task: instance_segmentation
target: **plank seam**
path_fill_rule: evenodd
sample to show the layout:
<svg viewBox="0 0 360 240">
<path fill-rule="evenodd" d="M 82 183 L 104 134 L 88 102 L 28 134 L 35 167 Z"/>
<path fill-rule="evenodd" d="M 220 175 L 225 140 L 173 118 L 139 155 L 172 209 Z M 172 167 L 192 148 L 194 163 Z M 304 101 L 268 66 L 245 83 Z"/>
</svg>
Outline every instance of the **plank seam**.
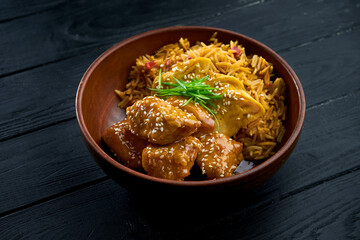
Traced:
<svg viewBox="0 0 360 240">
<path fill-rule="evenodd" d="M 76 116 L 72 116 L 74 117 L 67 118 L 50 123 L 42 126 L 31 129 L 28 130 L 20 133 L 8 136 L 1 139 L 0 138 L 0 143 L 8 140 L 22 136 L 28 134 L 44 129 L 52 126 L 58 124 L 66 122 L 71 120 L 76 119 Z"/>
<path fill-rule="evenodd" d="M 256 0 L 258 1 L 253 1 L 246 4 L 242 6 L 236 7 L 235 8 L 231 7 L 222 9 L 224 11 L 219 11 L 216 13 L 208 16 L 200 20 L 196 20 L 196 22 L 202 21 L 200 22 L 205 22 L 209 19 L 213 19 L 225 14 L 231 14 L 238 11 L 238 10 L 242 10 L 248 8 L 261 4 L 262 4 L 266 1 L 264 0 Z M 194 21 L 190 21 L 186 24 L 192 23 Z M 271 1 L 267 1 L 265 2 L 269 2 Z"/>
<path fill-rule="evenodd" d="M 86 54 L 90 52 L 85 52 L 83 53 L 78 53 L 78 54 L 65 57 L 54 60 L 39 64 L 35 65 L 25 68 L 3 74 L 0 75 L 0 78 L 3 78 L 18 74 L 28 71 L 32 70 L 49 65 L 61 62 L 67 60 L 68 60 L 77 56 L 85 55 Z"/>
<path fill-rule="evenodd" d="M 360 165 L 358 165 L 356 166 L 351 168 L 335 174 L 320 180 L 302 187 L 298 189 L 296 189 L 280 196 L 279 201 L 283 200 L 290 197 L 308 190 L 313 188 L 317 186 L 331 181 L 338 178 L 357 171 L 360 170 Z"/>
<path fill-rule="evenodd" d="M 52 6 L 48 7 L 48 8 L 36 11 L 30 13 L 17 16 L 5 19 L 0 20 L 0 24 L 9 22 L 20 19 L 34 15 L 40 14 L 42 13 L 58 7 L 64 3 L 66 2 L 63 2 L 65 1 L 61 2 Z"/>
<path fill-rule="evenodd" d="M 266 201 L 257 205 L 246 208 L 246 207 L 241 210 L 243 210 L 252 211 L 264 208 L 271 205 L 275 203 L 277 203 L 290 197 L 306 191 L 311 189 L 319 185 L 329 182 L 338 178 L 352 173 L 360 170 L 360 165 L 359 165 L 349 169 L 330 176 L 321 180 L 315 182 L 299 188 L 289 192 L 281 195 L 278 197 L 273 198 Z M 220 218 L 213 222 L 207 225 L 221 222 L 231 218 L 233 218 L 237 215 L 236 213 L 230 216 L 227 216 Z M 202 226 L 202 227 L 196 229 L 199 230 L 205 227 L 206 226 Z"/>
<path fill-rule="evenodd" d="M 345 94 L 328 99 L 325 100 L 315 104 L 310 105 L 305 109 L 308 111 L 312 111 L 310 110 L 316 109 L 320 107 L 325 106 L 334 102 L 345 99 L 349 97 L 351 97 L 360 92 L 360 89 L 356 89 L 356 90 Z"/>
<path fill-rule="evenodd" d="M 316 38 L 304 43 L 299 44 L 295 46 L 282 49 L 278 50 L 275 51 L 278 53 L 282 53 L 306 46 L 335 36 L 340 36 L 344 34 L 349 33 L 360 28 L 360 24 L 354 24 L 352 26 L 338 30 L 337 32 Z M 10 76 L 30 70 L 32 70 L 50 64 L 59 62 L 73 58 L 79 56 L 84 55 L 95 49 L 99 47 L 101 48 L 106 46 L 110 44 L 108 43 L 104 44 L 98 43 L 94 45 L 94 49 L 90 49 L 89 51 L 85 51 L 84 53 L 79 53 L 66 57 L 50 61 L 32 66 L 7 73 L 2 74 L 0 75 L 0 79 L 6 77 Z M 235 9 L 231 9 L 228 11 L 224 11 L 224 13 L 233 12 L 237 10 L 245 8 L 254 6 L 265 2 L 262 0 L 261 1 L 257 1 L 249 3 L 246 5 L 239 7 Z M 211 15 L 214 17 L 218 17 L 218 15 Z M 102 42 L 107 42 L 106 40 Z"/>
<path fill-rule="evenodd" d="M 0 219 L 4 217 L 23 210 L 52 200 L 72 193 L 92 186 L 101 183 L 110 179 L 110 177 L 106 176 L 99 178 L 92 181 L 71 187 L 68 189 L 62 192 L 43 198 L 40 199 L 24 205 L 0 213 Z"/>
<path fill-rule="evenodd" d="M 282 49 L 280 49 L 277 51 L 275 52 L 282 53 L 290 51 L 318 42 L 334 37 L 339 36 L 341 36 L 347 33 L 358 30 L 360 28 L 360 24 L 354 24 L 349 27 L 340 29 L 334 33 L 318 37 L 306 42 L 290 47 Z"/>
<path fill-rule="evenodd" d="M 105 176 L 98 179 L 72 187 L 62 192 L 40 199 L 28 204 L 0 213 L 0 219 L 7 216 L 34 206 L 38 205 L 72 193 L 83 189 L 88 188 L 94 185 L 110 180 L 110 177 Z M 259 209 L 280 201 L 281 201 L 290 197 L 311 189 L 319 185 L 329 182 L 338 178 L 357 171 L 360 170 L 360 165 L 351 168 L 335 174 L 328 177 L 307 185 L 289 192 L 281 195 L 276 199 L 270 199 L 263 203 L 257 206 L 253 207 L 249 209 Z"/>
<path fill-rule="evenodd" d="M 6 73 L 0 75 L 0 78 L 11 76 L 16 74 L 35 69 L 39 67 L 45 66 L 49 64 L 60 62 L 74 57 L 86 54 L 90 51 L 94 50 L 92 48 L 91 50 L 80 53 L 74 54 L 64 58 L 57 59 L 43 63 L 32 66 L 14 71 Z M 225 7 L 224 13 L 231 12 L 241 9 L 254 6 L 264 2 L 264 0 L 260 0 L 256 1 L 250 2 L 242 6 L 238 7 L 234 9 L 230 7 L 227 10 Z M 43 10 L 39 11 L 35 13 L 12 18 L 13 19 L 2 20 L 1 19 L 0 24 L 5 22 L 32 15 L 39 14 L 53 8 L 57 7 L 57 6 L 62 4 L 61 2 L 53 7 Z M 144 31 L 148 30 L 142 25 L 141 26 L 135 27 L 133 31 L 128 31 L 129 33 L 133 32 L 137 32 L 137 30 Z M 110 44 L 106 43 L 107 44 L 96 43 L 95 45 L 94 43 L 94 48 L 106 46 Z M 163 22 L 167 22 L 170 20 L 165 18 Z M 110 40 L 105 40 L 101 42 L 107 42 Z M 217 13 L 214 17 L 218 17 Z"/>
</svg>

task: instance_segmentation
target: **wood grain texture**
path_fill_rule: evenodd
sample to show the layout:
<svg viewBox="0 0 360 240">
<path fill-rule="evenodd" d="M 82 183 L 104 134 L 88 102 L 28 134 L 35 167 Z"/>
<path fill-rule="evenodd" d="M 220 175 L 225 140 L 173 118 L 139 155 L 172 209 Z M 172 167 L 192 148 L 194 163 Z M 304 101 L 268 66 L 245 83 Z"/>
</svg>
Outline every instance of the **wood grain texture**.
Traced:
<svg viewBox="0 0 360 240">
<path fill-rule="evenodd" d="M 51 1 L 43 0 L 30 0 L 25 2 L 20 0 L 2 0 L 1 3 L 2 4 L 0 10 L 0 23 L 2 23 L 12 21 L 16 19 L 23 18 L 34 14 L 38 14 L 48 10 L 54 8 L 58 7 L 66 1 L 64 0 Z"/>
<path fill-rule="evenodd" d="M 359 216 L 360 212 L 360 195 L 358 191 L 359 183 L 354 180 L 360 178 L 359 168 L 357 171 L 317 186 L 300 194 L 284 198 L 282 196 L 268 205 L 263 205 L 256 208 L 242 209 L 228 217 L 221 219 L 217 219 L 204 227 L 199 227 L 185 236 L 181 236 L 174 239 L 185 239 L 188 237 L 200 238 L 208 235 L 210 239 L 230 239 L 234 236 L 241 236 L 241 239 L 358 239 L 360 236 L 360 220 Z M 202 230 L 206 228 L 206 232 Z"/>
<path fill-rule="evenodd" d="M 72 187 L 86 183 L 99 178 L 104 177 L 104 174 L 92 159 L 83 142 L 76 122 L 74 120 L 59 124 L 15 139 L 0 143 L 1 160 L 0 163 L 1 194 L 0 199 L 0 212 L 30 204 L 35 201 L 62 192 L 67 191 Z"/>
<path fill-rule="evenodd" d="M 82 76 L 88 67 L 106 48 L 100 48 L 92 51 L 87 54 L 57 63 L 51 64 L 29 71 L 4 78 L 0 83 L 0 88 L 5 90 L 0 93 L 0 101 L 3 103 L 0 107 L 2 113 L 2 117 L 0 121 L 0 139 L 3 140 L 32 131 L 69 119 L 75 118 L 75 97 L 77 88 Z"/>
<path fill-rule="evenodd" d="M 194 204 L 183 206 L 179 203 L 153 202 L 149 199 L 135 199 L 127 194 L 110 180 L 95 185 L 23 211 L 15 213 L 0 219 L 0 235 L 5 239 L 26 239 L 30 238 L 43 239 L 187 239 L 332 239 L 359 239 L 360 203 L 359 184 L 360 168 L 353 172 L 306 190 L 300 194 L 284 197 L 280 195 L 277 199 L 253 207 L 252 205 L 263 201 L 261 196 L 251 193 L 241 197 L 231 196 L 225 196 L 221 199 L 215 198 L 204 202 L 196 202 L 194 198 Z"/>
<path fill-rule="evenodd" d="M 184 2 L 170 1 L 165 1 L 160 6 L 147 1 L 111 1 L 101 2 L 94 0 L 89 1 L 69 1 L 47 11 L 1 24 L 0 25 L 0 32 L 8 37 L 0 44 L 3 51 L 0 52 L 0 76 L 4 76 L 24 71 L 52 62 L 56 62 L 71 57 L 86 53 L 90 50 L 100 46 L 112 44 L 138 33 L 155 28 L 181 24 L 182 20 L 191 18 L 200 13 L 193 7 L 199 7 L 201 2 L 194 4 L 184 4 Z M 203 14 L 207 15 L 212 11 L 212 7 L 204 5 L 203 10 Z M 249 0 L 237 3 L 238 6 L 246 5 Z M 178 14 L 174 14 L 177 10 Z"/>
<path fill-rule="evenodd" d="M 226 28 L 246 34 L 269 45 L 276 50 L 281 50 L 305 44 L 328 36 L 335 35 L 339 32 L 358 27 L 357 6 L 354 1 L 338 1 L 324 2 L 306 1 L 296 4 L 289 3 L 285 0 L 269 1 L 259 1 L 249 0 L 236 2 L 228 0 L 222 2 L 219 7 L 216 0 L 206 4 L 200 1 L 194 2 L 189 0 L 181 1 L 165 1 L 158 5 L 148 1 L 129 1 L 101 2 L 93 0 L 84 2 L 80 1 L 70 1 L 44 12 L 1 24 L 0 33 L 8 37 L 0 39 L 0 45 L 2 49 L 0 53 L 0 76 L 5 76 L 34 68 L 50 62 L 55 62 L 84 53 L 94 48 L 114 43 L 138 33 L 151 29 L 175 25 L 202 25 Z M 273 14 L 268 18 L 270 12 L 279 12 L 283 6 L 287 6 L 287 11 L 283 11 L 279 14 Z M 337 9 L 345 9 L 339 13 Z M 286 39 L 286 41 L 279 41 L 279 39 Z"/>
</svg>

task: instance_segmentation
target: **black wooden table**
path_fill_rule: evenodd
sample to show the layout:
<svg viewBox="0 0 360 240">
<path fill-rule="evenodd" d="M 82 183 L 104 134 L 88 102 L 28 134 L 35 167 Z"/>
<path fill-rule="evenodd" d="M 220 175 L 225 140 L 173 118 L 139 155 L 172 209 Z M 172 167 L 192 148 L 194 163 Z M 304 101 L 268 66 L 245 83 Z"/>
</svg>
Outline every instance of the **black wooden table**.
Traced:
<svg viewBox="0 0 360 240">
<path fill-rule="evenodd" d="M 315 1 L 257 0 L 187 1 L 128 1 L 3 0 L 0 9 L 0 188 L 0 239 L 252 239 L 360 239 L 360 1 Z M 193 202 L 193 206 L 178 212 L 178 206 L 148 204 L 148 199 L 139 199 L 107 177 L 91 158 L 81 138 L 76 119 L 74 106 L 76 90 L 83 73 L 95 58 L 112 45 L 131 36 L 148 30 L 175 25 L 200 25 L 224 28 L 247 35 L 266 44 L 280 54 L 293 68 L 303 84 L 307 103 L 306 118 L 301 138 L 291 157 L 277 174 L 259 188 L 247 193 L 235 193 L 231 196 L 240 200 L 218 205 L 216 196 L 204 208 L 201 202 Z"/>
</svg>

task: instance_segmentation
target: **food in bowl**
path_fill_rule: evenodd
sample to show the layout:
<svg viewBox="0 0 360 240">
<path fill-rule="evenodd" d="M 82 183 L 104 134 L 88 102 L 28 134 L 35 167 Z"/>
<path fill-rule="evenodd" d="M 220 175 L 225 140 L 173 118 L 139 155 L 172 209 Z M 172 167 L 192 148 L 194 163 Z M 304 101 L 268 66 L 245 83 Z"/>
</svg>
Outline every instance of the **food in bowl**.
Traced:
<svg viewBox="0 0 360 240">
<path fill-rule="evenodd" d="M 191 46 L 188 40 L 181 38 L 178 43 L 165 45 L 153 55 L 139 56 L 129 75 L 129 81 L 124 91 L 114 90 L 120 98 L 119 108 L 127 108 L 127 119 L 104 131 L 103 139 L 120 162 L 133 169 L 143 168 L 150 176 L 176 180 L 188 180 L 190 175 L 199 173 L 209 179 L 217 179 L 231 176 L 242 161 L 260 162 L 272 155 L 277 144 L 285 133 L 284 121 L 286 116 L 285 95 L 285 83 L 282 78 L 275 75 L 273 65 L 260 56 L 245 53 L 245 49 L 236 40 L 226 44 L 218 42 L 214 33 L 208 44 L 201 42 Z"/>
</svg>

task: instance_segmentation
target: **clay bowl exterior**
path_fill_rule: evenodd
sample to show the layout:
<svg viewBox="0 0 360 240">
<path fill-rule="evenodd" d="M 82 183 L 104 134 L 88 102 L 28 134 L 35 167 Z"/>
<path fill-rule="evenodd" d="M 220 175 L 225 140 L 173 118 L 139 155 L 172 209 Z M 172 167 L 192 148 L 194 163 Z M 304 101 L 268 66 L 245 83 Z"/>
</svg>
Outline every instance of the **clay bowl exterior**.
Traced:
<svg viewBox="0 0 360 240">
<path fill-rule="evenodd" d="M 223 191 L 246 190 L 259 186 L 276 173 L 289 157 L 297 142 L 304 122 L 306 104 L 303 90 L 300 81 L 292 69 L 283 59 L 267 46 L 253 39 L 235 32 L 216 28 L 192 26 L 180 26 L 154 30 L 140 34 L 125 40 L 115 45 L 105 52 L 93 62 L 84 75 L 79 86 L 76 98 L 76 110 L 78 122 L 86 145 L 100 167 L 113 179 L 130 190 L 166 192 L 170 191 L 178 193 L 189 192 L 203 193 L 208 192 Z M 217 38 L 222 42 L 226 43 L 232 40 L 238 40 L 245 48 L 247 53 L 258 54 L 273 64 L 276 73 L 284 79 L 287 85 L 287 117 L 285 124 L 287 131 L 275 155 L 248 171 L 228 178 L 203 181 L 176 181 L 157 178 L 135 171 L 126 167 L 118 162 L 105 152 L 101 137 L 103 131 L 113 124 L 125 118 L 125 111 L 116 107 L 119 100 L 114 93 L 114 89 L 124 89 L 127 82 L 129 72 L 137 57 L 146 54 L 152 54 L 163 45 L 176 42 L 182 37 L 188 38 L 191 44 L 200 41 L 206 42 L 214 32 L 218 33 Z"/>
</svg>

